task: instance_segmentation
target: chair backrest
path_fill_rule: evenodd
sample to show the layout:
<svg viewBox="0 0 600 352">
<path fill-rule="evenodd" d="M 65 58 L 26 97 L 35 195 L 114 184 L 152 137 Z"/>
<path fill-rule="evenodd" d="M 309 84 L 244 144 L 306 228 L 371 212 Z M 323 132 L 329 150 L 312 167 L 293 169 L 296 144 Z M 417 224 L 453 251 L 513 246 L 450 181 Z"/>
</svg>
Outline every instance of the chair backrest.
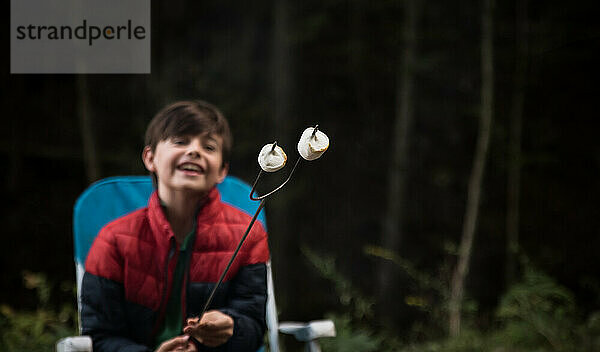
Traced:
<svg viewBox="0 0 600 352">
<path fill-rule="evenodd" d="M 97 234 L 104 225 L 117 218 L 147 205 L 149 197 L 154 190 L 151 176 L 119 176 L 106 178 L 93 184 L 82 193 L 75 203 L 73 217 L 73 230 L 78 299 L 78 308 L 80 308 L 80 291 L 84 270 L 84 265 L 89 250 Z M 231 205 L 253 216 L 258 207 L 258 203 L 249 199 L 251 187 L 236 177 L 227 176 L 223 182 L 217 185 L 220 192 L 222 201 Z M 277 351 L 277 322 L 270 263 L 268 263 L 268 286 L 267 321 L 271 351 Z M 266 221 L 263 209 L 257 219 L 266 228 Z"/>
</svg>

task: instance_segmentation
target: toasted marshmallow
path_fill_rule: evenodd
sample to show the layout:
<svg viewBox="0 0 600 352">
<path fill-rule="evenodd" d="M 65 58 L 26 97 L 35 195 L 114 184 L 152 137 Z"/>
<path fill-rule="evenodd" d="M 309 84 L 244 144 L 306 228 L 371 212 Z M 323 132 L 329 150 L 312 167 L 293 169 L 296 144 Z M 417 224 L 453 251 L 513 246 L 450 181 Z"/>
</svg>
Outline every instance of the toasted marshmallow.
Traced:
<svg viewBox="0 0 600 352">
<path fill-rule="evenodd" d="M 300 154 L 304 159 L 309 161 L 314 160 L 322 156 L 323 153 L 328 149 L 329 145 L 329 139 L 326 134 L 319 130 L 313 135 L 314 127 L 310 127 L 304 130 L 298 143 L 297 149 Z"/>
<path fill-rule="evenodd" d="M 281 147 L 277 146 L 273 149 L 273 144 L 266 144 L 261 150 L 258 157 L 258 162 L 262 170 L 269 172 L 274 172 L 284 167 L 287 160 L 287 156 Z"/>
</svg>

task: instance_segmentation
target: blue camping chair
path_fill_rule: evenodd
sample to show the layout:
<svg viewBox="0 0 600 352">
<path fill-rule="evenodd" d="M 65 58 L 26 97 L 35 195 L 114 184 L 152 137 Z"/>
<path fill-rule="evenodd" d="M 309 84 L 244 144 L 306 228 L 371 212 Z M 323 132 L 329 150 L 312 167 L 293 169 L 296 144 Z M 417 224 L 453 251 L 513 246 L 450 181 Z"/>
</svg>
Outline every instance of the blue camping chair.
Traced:
<svg viewBox="0 0 600 352">
<path fill-rule="evenodd" d="M 89 250 L 97 234 L 104 225 L 117 218 L 147 205 L 149 197 L 154 190 L 152 180 L 149 176 L 120 176 L 106 178 L 95 183 L 83 192 L 75 203 L 73 217 L 73 227 L 78 303 L 79 312 L 81 307 L 80 290 L 84 272 L 84 265 Z M 329 320 L 314 321 L 309 323 L 286 323 L 278 324 L 277 313 L 274 296 L 271 266 L 269 261 L 267 265 L 267 273 L 268 295 L 266 317 L 270 351 L 279 352 L 278 331 L 294 335 L 297 340 L 305 342 L 307 351 L 321 351 L 316 341 L 319 337 L 330 337 L 335 336 L 335 329 L 333 323 Z M 253 216 L 258 207 L 258 203 L 249 199 L 250 186 L 236 177 L 227 176 L 225 180 L 217 186 L 221 194 L 221 200 Z M 57 352 L 86 351 L 91 351 L 91 339 L 86 336 L 62 338 L 57 344 Z M 266 220 L 263 210 L 256 219 L 266 228 Z M 263 346 L 259 351 L 265 351 Z"/>
</svg>

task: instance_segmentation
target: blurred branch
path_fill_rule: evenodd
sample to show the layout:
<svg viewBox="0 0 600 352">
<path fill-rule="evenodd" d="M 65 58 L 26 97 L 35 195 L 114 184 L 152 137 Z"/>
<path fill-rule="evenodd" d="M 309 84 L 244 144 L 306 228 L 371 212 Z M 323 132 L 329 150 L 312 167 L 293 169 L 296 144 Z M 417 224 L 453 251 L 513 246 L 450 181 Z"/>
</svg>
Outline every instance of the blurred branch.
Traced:
<svg viewBox="0 0 600 352">
<path fill-rule="evenodd" d="M 482 5 L 481 22 L 482 33 L 481 38 L 481 71 L 482 76 L 481 89 L 480 122 L 476 148 L 472 171 L 469 179 L 467 200 L 458 260 L 452 278 L 449 305 L 449 331 L 451 336 L 457 336 L 460 332 L 462 306 L 464 294 L 465 281 L 468 274 L 474 239 L 477 224 L 483 178 L 490 138 L 493 110 L 494 83 L 493 50 L 493 0 L 485 0 Z"/>
<path fill-rule="evenodd" d="M 410 137 L 414 116 L 414 88 L 413 90 L 417 38 L 418 4 L 417 0 L 407 0 L 405 4 L 405 10 L 404 25 L 402 30 L 403 46 L 400 51 L 402 59 L 401 63 L 397 69 L 396 92 L 396 110 L 392 135 L 392 145 L 391 164 L 388 171 L 387 200 L 383 221 L 382 243 L 384 247 L 394 251 L 398 249 L 402 240 L 404 221 L 406 210 L 406 189 L 408 173 Z M 388 262 L 381 262 L 378 274 L 378 286 L 379 300 L 384 303 L 380 307 L 385 307 L 393 302 L 395 294 L 394 290 L 396 279 Z M 381 315 L 385 316 L 388 311 L 382 311 Z"/>
<path fill-rule="evenodd" d="M 447 288 L 445 283 L 433 277 L 426 273 L 419 270 L 409 261 L 393 251 L 379 246 L 372 245 L 368 245 L 363 248 L 365 254 L 392 262 L 400 267 L 409 277 L 415 281 L 422 287 L 426 289 L 433 289 L 445 298 L 447 295 Z"/>
<path fill-rule="evenodd" d="M 351 282 L 338 271 L 335 264 L 335 258 L 331 256 L 323 255 L 318 254 L 304 245 L 301 250 L 304 255 L 308 260 L 317 270 L 322 277 L 332 282 L 342 304 L 351 308 L 353 316 L 358 319 L 368 318 L 372 316 L 372 307 L 374 303 L 372 299 L 365 297 L 353 286 Z"/>
</svg>

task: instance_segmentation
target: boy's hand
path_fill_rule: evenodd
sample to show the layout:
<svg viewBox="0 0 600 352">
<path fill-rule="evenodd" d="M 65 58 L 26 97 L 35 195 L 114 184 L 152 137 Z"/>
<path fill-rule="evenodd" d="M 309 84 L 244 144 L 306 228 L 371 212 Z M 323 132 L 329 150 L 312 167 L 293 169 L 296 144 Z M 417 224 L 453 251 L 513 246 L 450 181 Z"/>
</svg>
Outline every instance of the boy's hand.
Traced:
<svg viewBox="0 0 600 352">
<path fill-rule="evenodd" d="M 233 335 L 234 321 L 230 316 L 216 310 L 205 312 L 201 319 L 197 318 L 193 318 L 187 319 L 187 325 L 184 327 L 183 332 L 192 336 L 197 339 L 201 343 L 209 347 L 215 347 L 224 344 Z"/>
<path fill-rule="evenodd" d="M 162 343 L 156 351 L 157 352 L 197 352 L 195 344 L 190 340 L 190 336 L 185 335 L 183 336 L 179 336 L 172 339 L 166 341 Z"/>
</svg>

